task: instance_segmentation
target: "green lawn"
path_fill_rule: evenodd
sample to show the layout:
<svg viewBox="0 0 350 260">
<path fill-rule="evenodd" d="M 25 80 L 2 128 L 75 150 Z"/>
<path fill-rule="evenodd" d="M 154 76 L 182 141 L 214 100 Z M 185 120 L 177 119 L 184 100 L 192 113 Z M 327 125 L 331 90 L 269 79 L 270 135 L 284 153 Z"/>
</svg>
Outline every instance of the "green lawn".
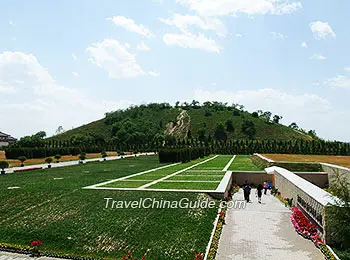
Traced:
<svg viewBox="0 0 350 260">
<path fill-rule="evenodd" d="M 209 159 L 214 158 L 190 169 L 179 173 L 174 176 L 148 187 L 150 189 L 156 188 L 157 189 L 186 189 L 186 187 L 192 190 L 198 187 L 198 190 L 216 190 L 217 185 L 204 183 L 203 185 L 199 184 L 176 182 L 171 182 L 164 184 L 162 184 L 168 180 L 172 181 L 176 180 L 185 181 L 215 181 L 220 182 L 225 173 L 222 170 L 231 159 L 233 156 L 221 155 L 213 158 L 213 156 L 199 159 L 186 163 L 180 164 L 170 167 L 147 173 L 132 177 L 121 181 L 117 181 L 100 187 L 117 188 L 137 188 L 172 174 Z M 186 176 L 188 175 L 195 175 L 193 176 Z"/>
<path fill-rule="evenodd" d="M 187 198 L 193 202 L 208 195 L 199 193 L 181 193 L 128 191 L 87 190 L 83 187 L 133 174 L 160 166 L 157 157 L 151 156 L 89 164 L 45 170 L 18 173 L 1 176 L 0 187 L 0 243 L 4 242 L 26 246 L 32 241 L 38 239 L 43 240 L 42 250 L 53 253 L 109 259 L 119 259 L 128 251 L 132 252 L 134 257 L 141 258 L 149 248 L 148 259 L 192 259 L 196 252 L 204 252 L 213 227 L 213 222 L 217 213 L 217 209 L 190 209 L 115 209 L 105 208 L 105 198 L 112 198 L 116 200 L 137 201 L 141 198 L 152 198 L 172 201 Z M 18 189 L 7 189 L 15 186 L 21 187 Z M 53 178 L 64 178 L 58 180 Z"/>
<path fill-rule="evenodd" d="M 155 184 L 149 187 L 151 189 L 172 189 L 191 190 L 215 190 L 219 184 L 219 182 L 170 182 L 164 181 Z"/>
<path fill-rule="evenodd" d="M 192 180 L 197 181 L 205 179 L 207 181 L 221 181 L 223 177 L 223 175 L 192 175 L 186 174 L 188 175 L 177 175 L 170 178 L 167 180 Z"/>
<path fill-rule="evenodd" d="M 252 162 L 251 157 L 250 155 L 237 155 L 236 157 L 229 168 L 230 171 L 263 171 L 264 169 L 257 166 Z"/>
</svg>

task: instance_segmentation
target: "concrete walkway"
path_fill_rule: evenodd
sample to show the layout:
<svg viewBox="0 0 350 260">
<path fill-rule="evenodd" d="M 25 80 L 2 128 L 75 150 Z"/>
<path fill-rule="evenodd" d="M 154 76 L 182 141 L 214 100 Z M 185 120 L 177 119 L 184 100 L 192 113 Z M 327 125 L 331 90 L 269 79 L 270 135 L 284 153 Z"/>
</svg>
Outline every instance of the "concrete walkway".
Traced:
<svg viewBox="0 0 350 260">
<path fill-rule="evenodd" d="M 244 260 L 248 259 L 253 260 L 257 259 L 280 260 L 323 260 L 324 258 L 320 250 L 316 248 L 312 242 L 303 238 L 296 233 L 290 220 L 291 211 L 282 204 L 278 199 L 271 195 L 262 196 L 262 204 L 258 204 L 254 189 L 253 188 L 250 198 L 252 202 L 247 204 L 246 209 L 229 209 L 227 213 L 226 224 L 223 229 L 219 244 L 216 260 Z M 240 191 L 234 195 L 233 200 L 243 200 L 243 192 L 241 188 Z"/>
</svg>

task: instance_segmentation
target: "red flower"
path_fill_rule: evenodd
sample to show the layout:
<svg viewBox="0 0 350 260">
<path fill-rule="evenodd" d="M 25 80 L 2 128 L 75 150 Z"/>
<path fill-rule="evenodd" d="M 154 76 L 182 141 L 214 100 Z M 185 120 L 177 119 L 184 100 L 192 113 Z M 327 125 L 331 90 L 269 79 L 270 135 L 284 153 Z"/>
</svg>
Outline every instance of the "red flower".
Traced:
<svg viewBox="0 0 350 260">
<path fill-rule="evenodd" d="M 42 244 L 43 243 L 39 240 L 34 240 L 36 241 L 32 241 L 30 244 L 31 247 L 36 247 Z"/>
</svg>

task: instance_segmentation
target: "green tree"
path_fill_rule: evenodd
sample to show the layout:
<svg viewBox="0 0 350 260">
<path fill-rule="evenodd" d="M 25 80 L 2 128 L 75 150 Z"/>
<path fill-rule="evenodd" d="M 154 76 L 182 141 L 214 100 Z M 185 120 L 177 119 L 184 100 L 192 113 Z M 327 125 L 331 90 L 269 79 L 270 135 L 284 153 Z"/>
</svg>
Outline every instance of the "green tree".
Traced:
<svg viewBox="0 0 350 260">
<path fill-rule="evenodd" d="M 224 125 L 222 123 L 218 123 L 215 129 L 214 136 L 214 138 L 218 141 L 223 141 L 227 140 L 227 133 L 226 133 Z"/>
<path fill-rule="evenodd" d="M 294 122 L 292 123 L 287 127 L 294 129 L 295 130 L 299 130 L 299 126 Z"/>
<path fill-rule="evenodd" d="M 245 119 L 243 122 L 242 127 L 242 132 L 247 135 L 251 138 L 253 138 L 255 136 L 256 132 L 255 126 L 253 122 L 249 119 Z"/>
<path fill-rule="evenodd" d="M 204 128 L 202 128 L 198 130 L 198 137 L 199 141 L 204 142 L 206 141 L 206 129 Z"/>
<path fill-rule="evenodd" d="M 274 115 L 273 120 L 274 123 L 279 124 L 279 122 L 283 117 L 282 116 Z"/>
<path fill-rule="evenodd" d="M 234 128 L 232 120 L 227 120 L 225 123 L 227 132 L 233 132 L 234 130 Z"/>
</svg>

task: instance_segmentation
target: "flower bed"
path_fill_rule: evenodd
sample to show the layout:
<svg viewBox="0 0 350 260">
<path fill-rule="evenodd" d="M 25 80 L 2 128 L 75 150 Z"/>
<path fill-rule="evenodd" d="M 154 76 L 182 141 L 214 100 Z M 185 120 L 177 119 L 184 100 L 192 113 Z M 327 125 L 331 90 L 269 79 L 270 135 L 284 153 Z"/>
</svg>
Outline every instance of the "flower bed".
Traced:
<svg viewBox="0 0 350 260">
<path fill-rule="evenodd" d="M 303 214 L 299 208 L 295 207 L 292 208 L 293 214 L 292 212 L 291 220 L 296 231 L 299 234 L 305 238 L 311 240 L 314 244 L 315 246 L 319 248 L 324 255 L 327 260 L 335 260 L 337 259 L 322 240 L 319 235 L 316 226 L 310 222 L 310 220 Z"/>
<path fill-rule="evenodd" d="M 19 172 L 32 171 L 42 169 L 42 167 L 40 166 L 35 166 L 37 167 L 32 167 L 23 169 L 19 169 L 13 171 L 15 172 Z"/>
<path fill-rule="evenodd" d="M 220 238 L 222 231 L 224 223 L 225 225 L 225 220 L 227 207 L 226 205 L 224 206 L 223 206 L 219 214 L 219 218 L 217 224 L 212 240 L 208 254 L 206 259 L 209 260 L 214 260 L 217 252 Z"/>
</svg>

